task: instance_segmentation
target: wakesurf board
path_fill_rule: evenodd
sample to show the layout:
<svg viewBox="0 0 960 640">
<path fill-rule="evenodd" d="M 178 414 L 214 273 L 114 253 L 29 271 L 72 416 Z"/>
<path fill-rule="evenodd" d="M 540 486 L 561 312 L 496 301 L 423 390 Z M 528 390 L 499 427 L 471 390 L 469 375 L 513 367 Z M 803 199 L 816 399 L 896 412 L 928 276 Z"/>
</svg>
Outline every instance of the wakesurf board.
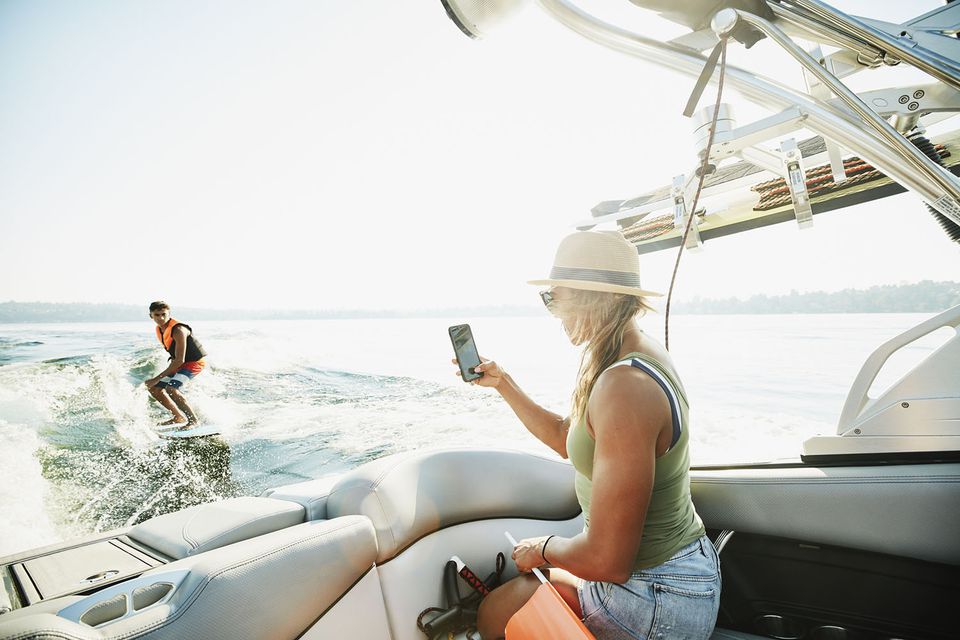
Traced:
<svg viewBox="0 0 960 640">
<path fill-rule="evenodd" d="M 158 435 L 163 438 L 170 439 L 186 439 L 193 438 L 216 435 L 220 433 L 219 426 L 204 424 L 188 428 L 176 428 L 178 427 L 164 429 L 159 431 Z"/>
</svg>

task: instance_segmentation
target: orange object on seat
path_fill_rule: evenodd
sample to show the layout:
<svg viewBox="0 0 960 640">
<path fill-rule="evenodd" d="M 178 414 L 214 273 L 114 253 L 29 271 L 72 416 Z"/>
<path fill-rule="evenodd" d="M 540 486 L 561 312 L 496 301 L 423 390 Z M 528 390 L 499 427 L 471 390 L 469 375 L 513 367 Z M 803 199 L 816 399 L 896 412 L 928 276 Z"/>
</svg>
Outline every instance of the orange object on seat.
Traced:
<svg viewBox="0 0 960 640">
<path fill-rule="evenodd" d="M 510 618 L 506 627 L 506 640 L 595 640 L 595 638 L 571 609 L 556 590 L 550 583 L 542 583 L 525 605 Z"/>
</svg>

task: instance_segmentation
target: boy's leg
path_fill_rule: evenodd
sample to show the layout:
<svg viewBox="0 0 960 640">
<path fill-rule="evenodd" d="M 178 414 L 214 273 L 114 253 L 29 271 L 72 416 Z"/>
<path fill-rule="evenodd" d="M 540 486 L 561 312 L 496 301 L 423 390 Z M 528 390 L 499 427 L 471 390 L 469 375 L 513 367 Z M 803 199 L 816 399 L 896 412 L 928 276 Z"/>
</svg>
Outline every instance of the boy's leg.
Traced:
<svg viewBox="0 0 960 640">
<path fill-rule="evenodd" d="M 172 423 L 187 426 L 195 425 L 198 421 L 196 415 L 180 391 L 182 387 L 192 379 L 202 369 L 202 365 L 196 368 L 189 366 L 182 367 L 174 374 L 161 380 L 157 385 L 163 388 L 164 394 L 173 406 L 172 410 L 179 419 L 175 418 Z"/>
<path fill-rule="evenodd" d="M 185 398 L 177 389 L 170 387 L 168 390 L 169 395 L 172 400 L 180 410 L 185 415 L 187 420 L 186 424 L 191 425 L 196 424 L 197 420 L 196 416 L 187 402 Z"/>
<path fill-rule="evenodd" d="M 173 414 L 173 420 L 161 424 L 163 425 L 185 423 L 189 420 L 183 415 L 177 405 L 167 393 L 165 387 L 155 386 L 149 389 L 152 396 L 165 408 Z"/>
</svg>

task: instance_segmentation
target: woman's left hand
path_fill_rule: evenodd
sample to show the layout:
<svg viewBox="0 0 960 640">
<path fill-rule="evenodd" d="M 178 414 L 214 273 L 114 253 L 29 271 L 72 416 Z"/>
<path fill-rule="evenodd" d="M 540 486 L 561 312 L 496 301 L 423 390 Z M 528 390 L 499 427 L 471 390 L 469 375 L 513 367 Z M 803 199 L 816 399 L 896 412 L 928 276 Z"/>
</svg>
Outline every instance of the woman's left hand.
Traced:
<svg viewBox="0 0 960 640">
<path fill-rule="evenodd" d="M 546 564 L 542 551 L 544 544 L 549 536 L 541 536 L 543 537 L 530 538 L 524 539 L 518 542 L 513 551 L 512 558 L 515 562 L 518 569 L 521 573 L 528 573 L 534 568 L 542 566 Z"/>
</svg>

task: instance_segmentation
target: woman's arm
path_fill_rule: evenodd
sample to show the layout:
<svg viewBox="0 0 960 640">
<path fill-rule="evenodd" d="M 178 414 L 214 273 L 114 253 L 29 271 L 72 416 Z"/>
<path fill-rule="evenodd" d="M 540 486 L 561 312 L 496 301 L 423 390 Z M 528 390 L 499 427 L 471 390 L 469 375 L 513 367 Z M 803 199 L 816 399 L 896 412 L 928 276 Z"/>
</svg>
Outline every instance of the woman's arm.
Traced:
<svg viewBox="0 0 960 640">
<path fill-rule="evenodd" d="M 524 393 L 511 376 L 501 369 L 494 361 L 485 360 L 474 369 L 485 374 L 472 383 L 482 386 L 495 388 L 504 399 L 527 429 L 536 437 L 564 458 L 567 458 L 566 445 L 567 432 L 569 428 L 569 419 L 543 408 Z"/>
<path fill-rule="evenodd" d="M 671 424 L 668 400 L 658 385 L 641 371 L 631 368 L 619 367 L 604 374 L 594 388 L 588 407 L 589 423 L 593 429 L 596 441 L 593 471 L 589 529 L 572 538 L 551 537 L 546 549 L 546 561 L 583 579 L 622 583 L 628 579 L 633 570 L 653 486 L 658 439 L 662 430 Z M 520 542 L 515 557 L 521 572 L 544 563 L 542 547 L 546 537 Z"/>
</svg>

